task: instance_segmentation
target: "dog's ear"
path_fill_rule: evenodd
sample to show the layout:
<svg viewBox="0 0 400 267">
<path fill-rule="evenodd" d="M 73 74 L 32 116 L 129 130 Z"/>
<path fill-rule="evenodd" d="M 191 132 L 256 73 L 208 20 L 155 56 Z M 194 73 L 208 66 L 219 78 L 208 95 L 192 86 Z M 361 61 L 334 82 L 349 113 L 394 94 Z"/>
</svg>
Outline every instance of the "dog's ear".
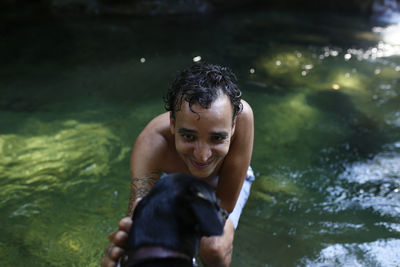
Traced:
<svg viewBox="0 0 400 267">
<path fill-rule="evenodd" d="M 224 226 L 224 223 L 221 219 L 219 213 L 219 208 L 218 204 L 205 196 L 201 191 L 194 187 L 191 187 L 191 195 L 189 204 L 195 216 L 196 221 L 201 235 L 208 236 L 222 235 Z"/>
</svg>

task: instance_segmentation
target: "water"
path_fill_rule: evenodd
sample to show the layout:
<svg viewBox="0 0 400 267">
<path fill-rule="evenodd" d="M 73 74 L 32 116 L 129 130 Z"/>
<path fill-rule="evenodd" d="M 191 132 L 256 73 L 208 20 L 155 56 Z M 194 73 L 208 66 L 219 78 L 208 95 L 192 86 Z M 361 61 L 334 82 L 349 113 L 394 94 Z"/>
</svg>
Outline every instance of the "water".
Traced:
<svg viewBox="0 0 400 267">
<path fill-rule="evenodd" d="M 135 137 L 151 118 L 164 110 L 161 97 L 177 72 L 193 63 L 193 59 L 200 56 L 201 60 L 230 66 L 237 75 L 246 100 L 252 105 L 255 116 L 255 141 L 252 165 L 257 174 L 250 198 L 242 217 L 235 238 L 232 266 L 398 266 L 400 243 L 400 61 L 399 44 L 388 42 L 383 33 L 392 28 L 362 18 L 337 16 L 333 14 L 296 14 L 271 12 L 204 17 L 69 19 L 30 18 L 15 24 L 4 18 L 0 46 L 0 215 L 0 266 L 98 266 L 107 242 L 107 235 L 126 212 L 129 195 L 129 156 Z"/>
<path fill-rule="evenodd" d="M 373 2 L 372 9 L 373 18 L 379 21 L 385 22 L 388 23 L 398 23 L 400 19 L 400 4 L 395 0 L 378 0 Z"/>
</svg>

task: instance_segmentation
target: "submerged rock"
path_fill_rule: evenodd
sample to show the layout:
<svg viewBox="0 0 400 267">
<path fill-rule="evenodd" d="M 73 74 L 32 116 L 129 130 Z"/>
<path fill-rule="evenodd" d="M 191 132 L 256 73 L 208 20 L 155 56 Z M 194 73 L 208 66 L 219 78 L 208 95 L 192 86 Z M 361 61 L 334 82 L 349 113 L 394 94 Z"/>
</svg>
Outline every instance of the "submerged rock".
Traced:
<svg viewBox="0 0 400 267">
<path fill-rule="evenodd" d="M 334 0 L 326 1 L 313 0 L 309 1 L 293 0 L 277 0 L 273 1 L 253 0 L 134 0 L 42 0 L 34 2 L 27 0 L 5 0 L 0 2 L 1 11 L 4 11 L 4 7 L 13 7 L 22 12 L 33 5 L 54 15 L 138 15 L 142 16 L 155 15 L 170 15 L 193 14 L 199 14 L 208 13 L 215 10 L 219 11 L 236 10 L 243 11 L 244 8 L 251 10 L 257 11 L 262 9 L 267 10 L 277 9 L 282 10 L 291 10 L 295 11 L 302 10 L 319 10 L 323 12 L 344 12 L 356 14 L 364 14 L 371 15 L 373 8 L 374 0 L 346 0 L 338 1 Z"/>
<path fill-rule="evenodd" d="M 56 13 L 84 13 L 94 15 L 172 15 L 198 13 L 207 13 L 213 10 L 213 4 L 208 0 L 188 0 L 184 1 L 168 0 L 149 0 L 127 1 L 122 0 L 118 1 L 102 0 L 51 0 L 51 10 Z"/>
</svg>

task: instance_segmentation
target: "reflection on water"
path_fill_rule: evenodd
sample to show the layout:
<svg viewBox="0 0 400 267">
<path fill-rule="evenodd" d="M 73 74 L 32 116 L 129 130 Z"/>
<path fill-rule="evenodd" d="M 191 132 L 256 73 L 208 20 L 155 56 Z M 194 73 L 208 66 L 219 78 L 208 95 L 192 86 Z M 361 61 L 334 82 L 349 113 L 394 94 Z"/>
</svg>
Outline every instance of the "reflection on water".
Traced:
<svg viewBox="0 0 400 267">
<path fill-rule="evenodd" d="M 68 260 L 67 255 L 72 258 L 77 253 L 87 250 L 87 244 L 93 236 L 88 239 L 84 236 L 87 230 L 93 231 L 91 224 L 76 218 L 71 221 L 68 214 L 71 210 L 80 209 L 86 213 L 101 208 L 89 208 L 87 198 L 91 196 L 91 188 L 98 187 L 100 177 L 110 175 L 110 166 L 126 157 L 129 151 L 128 147 L 121 147 L 117 136 L 107 127 L 98 123 L 80 123 L 76 120 L 56 121 L 45 123 L 38 120 L 30 120 L 23 127 L 34 129 L 37 134 L 33 135 L 9 134 L 0 135 L 0 151 L 1 157 L 0 168 L 2 189 L 0 194 L 2 214 L 7 214 L 8 221 L 3 225 L 14 230 L 8 233 L 6 229 L 0 230 L 7 239 L 2 240 L 3 253 L 2 266 L 7 266 L 12 263 L 37 266 L 46 265 L 51 266 L 53 261 L 61 254 L 66 256 L 60 258 L 57 265 L 62 266 L 70 265 L 77 260 Z M 25 260 L 19 261 L 23 255 L 31 255 Z M 84 257 L 97 255 L 92 251 Z M 9 255 L 16 255 L 10 260 L 5 260 Z M 13 240 L 19 240 L 23 244 L 15 244 Z"/>
<path fill-rule="evenodd" d="M 7 32 L 6 42 L 0 43 L 2 97 L 0 101 L 0 210 L 2 221 L 0 231 L 0 266 L 98 266 L 109 233 L 126 211 L 129 192 L 129 156 L 135 137 L 152 117 L 162 111 L 161 97 L 177 71 L 198 61 L 208 61 L 230 66 L 237 75 L 246 100 L 252 105 L 255 116 L 255 143 L 252 164 L 257 177 L 236 234 L 233 266 L 399 266 L 400 230 L 399 210 L 400 192 L 400 70 L 399 45 L 394 40 L 395 28 L 373 25 L 363 18 L 340 18 L 334 15 L 269 13 L 227 15 L 223 17 L 169 18 L 57 21 L 51 25 L 34 21 L 27 27 Z"/>
<path fill-rule="evenodd" d="M 362 209 L 366 209 L 370 208 L 383 215 L 389 215 L 395 217 L 400 215 L 400 195 L 399 191 L 400 183 L 400 142 L 395 144 L 386 146 L 386 151 L 377 155 L 372 159 L 365 162 L 356 162 L 347 167 L 345 172 L 339 176 L 346 182 L 350 183 L 356 192 L 351 192 L 347 198 L 345 190 L 335 188 L 331 201 L 335 203 L 342 202 L 341 206 L 358 206 Z"/>
<path fill-rule="evenodd" d="M 383 216 L 388 216 L 395 218 L 399 216 L 400 212 L 400 205 L 399 207 L 400 195 L 399 191 L 400 185 L 400 156 L 399 142 L 394 144 L 386 146 L 387 151 L 376 155 L 373 159 L 362 162 L 357 162 L 347 165 L 345 171 L 339 175 L 340 180 L 333 186 L 326 187 L 326 190 L 329 195 L 326 202 L 320 204 L 323 206 L 324 211 L 335 213 L 347 210 L 366 210 L 370 209 Z"/>
<path fill-rule="evenodd" d="M 303 265 L 323 267 L 324 266 L 376 266 L 397 266 L 400 264 L 400 260 L 398 256 L 398 249 L 400 245 L 400 240 L 396 239 L 391 239 L 387 240 L 379 240 L 374 242 L 357 244 L 338 244 L 329 246 L 321 251 L 321 253 L 315 261 L 304 261 Z"/>
</svg>

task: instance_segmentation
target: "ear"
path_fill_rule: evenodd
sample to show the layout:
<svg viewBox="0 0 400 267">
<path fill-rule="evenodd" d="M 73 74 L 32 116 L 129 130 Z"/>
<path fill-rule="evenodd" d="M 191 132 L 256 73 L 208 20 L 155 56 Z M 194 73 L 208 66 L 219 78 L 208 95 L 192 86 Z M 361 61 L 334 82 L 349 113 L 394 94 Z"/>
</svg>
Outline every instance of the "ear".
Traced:
<svg viewBox="0 0 400 267">
<path fill-rule="evenodd" d="M 192 199 L 190 205 L 195 216 L 197 224 L 198 224 L 201 235 L 208 236 L 222 235 L 224 227 L 223 223 L 220 219 L 218 212 L 218 208 L 217 204 L 211 201 L 198 191 Z"/>
<path fill-rule="evenodd" d="M 231 137 L 234 135 L 236 126 L 237 116 L 236 116 L 232 123 L 232 130 Z"/>
<path fill-rule="evenodd" d="M 175 120 L 172 115 L 172 113 L 170 110 L 170 131 L 173 136 L 175 133 Z"/>
</svg>

